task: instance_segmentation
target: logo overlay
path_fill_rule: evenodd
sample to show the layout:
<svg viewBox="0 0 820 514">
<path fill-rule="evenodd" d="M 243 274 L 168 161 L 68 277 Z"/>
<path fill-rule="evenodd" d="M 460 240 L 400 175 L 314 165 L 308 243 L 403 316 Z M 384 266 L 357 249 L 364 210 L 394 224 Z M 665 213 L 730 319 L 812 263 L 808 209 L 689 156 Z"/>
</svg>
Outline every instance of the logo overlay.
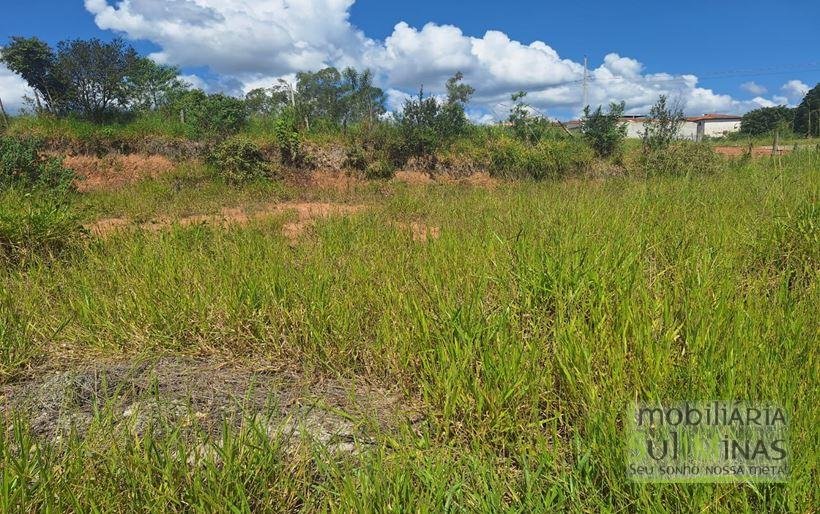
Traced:
<svg viewBox="0 0 820 514">
<path fill-rule="evenodd" d="M 788 419 L 785 410 L 775 404 L 757 404 L 717 401 L 702 401 L 669 405 L 633 404 L 627 414 L 627 472 L 630 480 L 644 482 L 787 482 L 789 475 Z"/>
</svg>

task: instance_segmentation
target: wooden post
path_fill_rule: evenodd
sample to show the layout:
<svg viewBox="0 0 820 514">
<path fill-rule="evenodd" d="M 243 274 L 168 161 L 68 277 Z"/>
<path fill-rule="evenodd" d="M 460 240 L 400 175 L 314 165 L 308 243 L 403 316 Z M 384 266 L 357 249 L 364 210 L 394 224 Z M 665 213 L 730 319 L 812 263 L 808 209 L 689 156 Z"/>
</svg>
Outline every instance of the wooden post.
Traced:
<svg viewBox="0 0 820 514">
<path fill-rule="evenodd" d="M 180 112 L 180 123 L 184 125 L 185 123 L 185 113 L 184 109 L 181 109 Z"/>
<path fill-rule="evenodd" d="M 774 139 L 772 149 L 772 156 L 780 155 L 779 154 L 778 148 L 779 144 L 779 131 L 775 130 L 774 137 Z"/>
</svg>

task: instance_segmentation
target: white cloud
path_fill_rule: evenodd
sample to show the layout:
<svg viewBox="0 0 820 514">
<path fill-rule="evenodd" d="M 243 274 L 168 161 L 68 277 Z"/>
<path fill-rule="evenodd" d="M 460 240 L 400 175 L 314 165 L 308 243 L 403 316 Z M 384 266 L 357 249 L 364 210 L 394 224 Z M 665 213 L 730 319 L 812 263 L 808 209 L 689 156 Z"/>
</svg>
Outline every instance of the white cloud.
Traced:
<svg viewBox="0 0 820 514">
<path fill-rule="evenodd" d="M 583 65 L 565 58 L 544 42 L 521 43 L 498 31 L 489 31 L 479 38 L 466 35 L 457 26 L 429 23 L 418 29 L 400 21 L 384 42 L 369 38 L 349 22 L 349 11 L 355 0 L 117 0 L 85 0 L 85 5 L 100 28 L 118 31 L 133 39 L 148 39 L 162 49 L 152 56 L 159 61 L 186 67 L 208 67 L 217 78 L 198 83 L 210 90 L 221 89 L 235 93 L 275 84 L 278 78 L 331 65 L 369 67 L 375 71 L 379 83 L 387 92 L 389 108 L 395 109 L 422 84 L 432 94 L 441 94 L 446 77 L 462 70 L 466 81 L 476 88 L 471 117 L 485 122 L 488 115 L 503 117 L 510 106 L 510 93 L 523 89 L 531 92 L 527 99 L 539 110 L 577 114 L 581 109 Z M 688 113 L 740 112 L 773 102 L 752 91 L 753 82 L 743 86 L 757 97 L 745 102 L 700 86 L 694 75 L 647 74 L 639 60 L 611 53 L 603 57 L 603 62 L 589 72 L 589 101 L 594 105 L 624 100 L 630 112 L 646 112 L 661 93 L 682 101 Z M 791 95 L 802 84 L 792 80 L 786 94 Z"/>
<path fill-rule="evenodd" d="M 767 88 L 752 81 L 744 83 L 740 86 L 743 90 L 751 94 L 759 96 L 764 94 L 767 92 Z"/>
<path fill-rule="evenodd" d="M 0 64 L 0 99 L 9 114 L 17 113 L 24 104 L 23 95 L 32 95 L 34 94 L 23 79 L 9 70 L 4 66 Z"/>
<path fill-rule="evenodd" d="M 781 87 L 787 97 L 794 100 L 800 101 L 806 94 L 810 89 L 808 85 L 799 80 L 790 80 Z"/>
</svg>

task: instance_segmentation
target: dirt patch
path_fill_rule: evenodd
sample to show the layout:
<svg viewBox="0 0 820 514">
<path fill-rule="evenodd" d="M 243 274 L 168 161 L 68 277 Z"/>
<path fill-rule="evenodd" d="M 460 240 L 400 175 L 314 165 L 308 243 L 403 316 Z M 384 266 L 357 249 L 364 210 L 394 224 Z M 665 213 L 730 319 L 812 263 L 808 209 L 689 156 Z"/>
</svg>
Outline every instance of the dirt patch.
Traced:
<svg viewBox="0 0 820 514">
<path fill-rule="evenodd" d="M 243 225 L 255 220 L 261 220 L 293 212 L 297 214 L 297 221 L 285 224 L 282 234 L 291 239 L 297 238 L 318 219 L 336 216 L 352 215 L 364 209 L 364 205 L 355 205 L 313 202 L 289 203 L 270 204 L 252 211 L 247 211 L 241 208 L 224 208 L 217 214 L 207 214 L 190 216 L 174 219 L 161 219 L 141 224 L 135 225 L 123 218 L 112 218 L 100 220 L 86 227 L 92 234 L 99 236 L 105 236 L 114 232 L 134 227 L 150 231 L 158 231 L 167 229 L 174 225 L 183 226 L 188 226 L 200 224 L 207 224 L 223 226 Z"/>
<path fill-rule="evenodd" d="M 77 187 L 81 192 L 115 189 L 148 178 L 156 177 L 173 171 L 175 164 L 166 157 L 158 155 L 136 154 L 123 155 L 113 154 L 102 157 L 87 155 L 80 155 L 68 156 L 64 158 L 64 165 L 76 171 L 79 176 Z"/>
<path fill-rule="evenodd" d="M 394 178 L 396 181 L 405 183 L 409 185 L 427 185 L 432 184 L 435 182 L 429 173 L 424 172 L 403 170 L 401 171 L 397 171 Z"/>
<path fill-rule="evenodd" d="M 50 439 L 60 438 L 75 430 L 82 435 L 89 428 L 96 409 L 106 407 L 111 414 L 114 426 L 138 434 L 147 432 L 162 433 L 164 426 L 190 427 L 217 434 L 225 422 L 236 427 L 248 418 L 265 421 L 271 434 L 304 435 L 336 449 L 351 451 L 359 444 L 369 444 L 375 432 L 392 429 L 403 420 L 414 419 L 418 416 L 405 406 L 409 403 L 397 391 L 375 386 L 356 380 L 329 379 L 290 371 L 271 371 L 227 366 L 214 361 L 175 357 L 166 357 L 149 362 L 98 363 L 67 371 L 44 370 L 31 374 L 32 378 L 0 387 L 0 414 L 19 413 L 29 418 L 33 434 Z"/>
<path fill-rule="evenodd" d="M 491 189 L 493 189 L 498 186 L 501 182 L 497 179 L 484 172 L 478 172 L 466 176 L 459 181 L 461 182 L 476 187 Z"/>
<path fill-rule="evenodd" d="M 325 170 L 321 170 L 312 172 L 308 180 L 308 186 L 320 189 L 329 189 L 344 192 L 348 192 L 364 182 L 361 179 L 344 172 Z"/>
<path fill-rule="evenodd" d="M 742 156 L 749 153 L 749 147 L 737 146 L 726 146 L 722 147 L 715 147 L 714 150 L 718 154 L 726 156 L 735 157 Z M 761 157 L 770 156 L 773 154 L 771 146 L 760 146 L 751 148 L 751 155 L 754 157 Z M 791 153 L 792 148 L 784 147 L 780 147 L 775 155 L 785 155 Z"/>
</svg>

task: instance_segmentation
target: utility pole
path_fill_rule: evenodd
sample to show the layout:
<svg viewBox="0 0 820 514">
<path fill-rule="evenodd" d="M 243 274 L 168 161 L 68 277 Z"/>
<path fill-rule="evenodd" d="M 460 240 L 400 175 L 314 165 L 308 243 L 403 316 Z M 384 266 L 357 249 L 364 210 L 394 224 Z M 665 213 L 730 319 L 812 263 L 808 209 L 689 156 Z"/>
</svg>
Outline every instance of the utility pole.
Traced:
<svg viewBox="0 0 820 514">
<path fill-rule="evenodd" d="M 588 63 L 587 58 L 588 57 L 584 56 L 584 63 L 583 86 L 583 102 L 582 109 L 586 108 L 589 105 L 588 100 Z"/>
</svg>

